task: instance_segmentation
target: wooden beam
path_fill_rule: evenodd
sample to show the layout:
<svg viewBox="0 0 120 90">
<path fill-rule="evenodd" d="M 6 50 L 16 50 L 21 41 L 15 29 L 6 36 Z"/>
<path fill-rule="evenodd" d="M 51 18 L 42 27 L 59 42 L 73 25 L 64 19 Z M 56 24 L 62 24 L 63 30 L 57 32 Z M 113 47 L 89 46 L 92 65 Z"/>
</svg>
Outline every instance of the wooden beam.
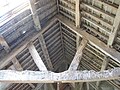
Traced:
<svg viewBox="0 0 120 90">
<path fill-rule="evenodd" d="M 10 48 L 8 44 L 2 35 L 0 33 L 0 43 L 7 53 L 8 52 L 10 51 Z"/>
<path fill-rule="evenodd" d="M 120 26 L 120 18 L 119 20 L 120 16 L 120 4 L 119 6 L 114 20 L 112 31 L 109 37 L 108 44 L 109 46 L 113 46 L 112 45 L 117 34 L 117 32 Z"/>
<path fill-rule="evenodd" d="M 53 70 L 53 66 L 51 61 L 49 55 L 45 41 L 43 35 L 41 34 L 38 38 L 39 41 L 42 49 L 42 51 L 46 61 L 49 68 L 49 70 L 53 71 L 51 70 Z"/>
<path fill-rule="evenodd" d="M 86 82 L 86 86 L 87 90 L 90 90 L 89 84 L 90 83 Z"/>
<path fill-rule="evenodd" d="M 78 34 L 76 37 L 76 49 L 80 48 L 79 47 L 80 41 L 80 36 Z"/>
<path fill-rule="evenodd" d="M 23 71 L 23 69 L 16 57 L 15 56 L 12 60 L 12 62 L 14 66 L 17 71 Z"/>
<path fill-rule="evenodd" d="M 71 64 L 68 70 L 77 70 L 78 66 L 80 62 L 80 60 L 82 56 L 82 52 L 85 47 L 87 44 L 87 40 L 83 39 L 74 57 L 72 62 L 71 63 Z"/>
<path fill-rule="evenodd" d="M 53 83 L 58 82 L 65 83 L 84 82 L 89 82 L 98 81 L 109 80 L 120 79 L 120 68 L 116 68 L 112 69 L 103 71 L 97 72 L 93 70 L 87 71 L 88 70 L 82 71 L 70 71 L 68 70 L 60 73 L 56 73 L 49 71 L 22 71 L 6 70 L 0 70 L 0 82 L 4 82 L 19 83 Z"/>
<path fill-rule="evenodd" d="M 57 90 L 60 90 L 60 83 L 58 81 L 57 86 Z"/>
<path fill-rule="evenodd" d="M 39 54 L 36 49 L 34 45 L 32 44 L 34 43 L 30 43 L 28 46 L 29 51 L 33 59 L 40 71 L 47 71 L 47 69 L 42 60 L 40 56 L 39 55 Z"/>
<path fill-rule="evenodd" d="M 38 83 L 35 89 L 31 89 L 34 90 L 38 90 L 45 84 L 41 83 L 39 85 Z"/>
<path fill-rule="evenodd" d="M 113 59 L 118 62 L 120 62 L 119 57 L 120 59 L 120 53 L 109 47 L 101 41 L 93 36 L 89 34 L 83 30 L 80 29 L 82 28 L 79 29 L 75 27 L 73 23 L 68 21 L 67 19 L 60 15 L 57 16 L 57 17 L 60 22 L 66 26 L 71 30 L 77 34 L 81 37 L 86 38 L 89 42 L 91 44 L 97 48 L 105 54 Z"/>
<path fill-rule="evenodd" d="M 34 20 L 36 30 L 39 31 L 41 29 L 41 25 L 39 19 L 39 17 L 37 13 L 35 4 L 35 0 L 29 0 L 29 3 L 31 11 L 33 18 L 33 22 Z"/>
<path fill-rule="evenodd" d="M 57 0 L 57 10 L 59 14 L 59 0 Z"/>
<path fill-rule="evenodd" d="M 103 60 L 101 68 L 101 71 L 104 71 L 105 70 L 107 66 L 109 61 L 107 57 L 106 58 L 106 55 L 104 59 L 106 60 Z M 96 82 L 97 89 L 96 90 L 100 89 L 99 88 L 100 82 Z"/>
<path fill-rule="evenodd" d="M 76 4 L 75 2 L 76 5 L 75 6 L 75 19 L 76 27 L 80 27 L 80 0 L 75 0 Z"/>
<path fill-rule="evenodd" d="M 26 48 L 29 43 L 30 42 L 31 42 L 38 38 L 40 34 L 45 32 L 45 31 L 49 29 L 49 27 L 50 27 L 58 20 L 55 18 L 51 19 L 46 25 L 47 26 L 40 31 L 42 32 L 37 33 L 39 32 L 34 33 L 30 36 L 29 36 L 20 44 L 8 54 L 6 55 L 5 56 L 3 59 L 0 59 L 0 69 L 1 69 L 7 65 L 9 62 L 10 64 L 11 59 L 12 59 L 19 53 L 24 49 Z"/>
<path fill-rule="evenodd" d="M 12 62 L 14 66 L 17 71 L 23 71 L 23 69 L 16 57 L 12 59 Z M 29 84 L 34 90 L 35 86 L 33 84 L 29 83 Z"/>
<path fill-rule="evenodd" d="M 15 57 L 12 59 L 10 60 L 12 61 L 14 66 L 17 71 L 23 71 L 23 69 L 19 62 L 18 61 L 16 57 Z M 5 48 L 6 52 L 9 52 L 10 51 L 10 47 L 9 46 L 5 40 L 3 36 L 1 36 L 2 40 L 2 45 L 4 45 L 4 50 Z M 32 88 L 36 88 L 35 87 L 33 84 L 29 83 L 29 84 Z"/>
</svg>

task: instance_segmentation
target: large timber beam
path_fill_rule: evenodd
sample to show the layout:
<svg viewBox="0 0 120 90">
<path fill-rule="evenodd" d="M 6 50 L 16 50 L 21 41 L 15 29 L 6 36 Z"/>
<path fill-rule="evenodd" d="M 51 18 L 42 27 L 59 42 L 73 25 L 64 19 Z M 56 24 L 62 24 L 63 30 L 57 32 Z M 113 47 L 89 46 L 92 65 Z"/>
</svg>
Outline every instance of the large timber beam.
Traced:
<svg viewBox="0 0 120 90">
<path fill-rule="evenodd" d="M 82 59 L 82 54 L 83 50 L 87 44 L 87 40 L 83 39 L 74 57 L 72 62 L 71 62 L 70 66 L 68 70 L 72 71 L 73 70 L 77 70 L 78 66 L 80 62 L 81 57 Z"/>
<path fill-rule="evenodd" d="M 116 36 L 118 30 L 120 26 L 120 18 L 119 20 L 120 16 L 120 4 L 119 6 L 114 20 L 112 31 L 109 37 L 108 44 L 109 46 L 113 46 L 112 45 Z"/>
<path fill-rule="evenodd" d="M 39 19 L 39 17 L 37 13 L 35 4 L 35 0 L 29 0 L 29 3 L 31 11 L 33 18 L 33 22 L 34 20 L 36 30 L 39 31 L 41 29 L 41 25 Z"/>
<path fill-rule="evenodd" d="M 87 82 L 100 81 L 107 80 L 120 79 L 120 68 L 116 68 L 112 69 L 98 72 L 92 70 L 90 71 L 84 70 L 86 71 L 70 71 L 68 70 L 60 73 L 56 73 L 49 71 L 22 71 L 20 72 L 21 71 L 7 70 L 1 70 L 0 73 L 0 82 L 4 82 L 19 83 L 56 83 L 54 82 L 68 83 L 83 82 Z"/>
<path fill-rule="evenodd" d="M 47 71 L 47 69 L 42 60 L 40 56 L 39 55 L 39 54 L 36 49 L 34 45 L 32 44 L 34 43 L 30 43 L 28 46 L 29 51 L 33 59 L 40 71 Z"/>
<path fill-rule="evenodd" d="M 49 55 L 45 41 L 43 35 L 41 34 L 38 38 L 39 41 L 42 49 L 42 51 L 44 55 L 46 61 L 49 68 L 49 70 L 53 70 L 53 66 L 51 61 Z"/>
<path fill-rule="evenodd" d="M 67 19 L 60 15 L 57 16 L 57 17 L 60 22 L 65 25 L 71 30 L 77 34 L 81 37 L 86 38 L 89 42 L 91 44 L 100 50 L 108 56 L 110 56 L 110 57 L 118 62 L 120 62 L 119 57 L 120 59 L 120 53 L 109 47 L 101 41 L 93 36 L 89 34 L 80 28 L 81 29 L 76 28 L 73 23 L 68 21 Z"/>
</svg>

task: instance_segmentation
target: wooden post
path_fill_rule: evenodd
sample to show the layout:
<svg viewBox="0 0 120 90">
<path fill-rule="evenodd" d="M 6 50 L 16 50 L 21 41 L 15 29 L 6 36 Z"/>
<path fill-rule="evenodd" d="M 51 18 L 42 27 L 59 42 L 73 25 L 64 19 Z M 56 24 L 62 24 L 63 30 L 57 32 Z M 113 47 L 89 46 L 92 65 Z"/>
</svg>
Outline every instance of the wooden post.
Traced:
<svg viewBox="0 0 120 90">
<path fill-rule="evenodd" d="M 35 0 L 29 0 L 29 3 L 31 11 L 33 18 L 33 22 L 34 20 L 36 30 L 39 31 L 41 29 L 41 25 L 39 19 L 39 17 L 37 13 L 35 4 Z"/>
</svg>

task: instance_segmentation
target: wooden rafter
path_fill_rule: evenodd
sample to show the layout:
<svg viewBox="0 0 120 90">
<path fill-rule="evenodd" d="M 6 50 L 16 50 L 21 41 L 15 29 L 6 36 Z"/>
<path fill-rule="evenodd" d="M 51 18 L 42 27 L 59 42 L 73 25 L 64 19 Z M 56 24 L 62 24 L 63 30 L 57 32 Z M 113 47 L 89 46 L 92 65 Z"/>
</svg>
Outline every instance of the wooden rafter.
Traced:
<svg viewBox="0 0 120 90">
<path fill-rule="evenodd" d="M 113 46 L 112 45 L 116 36 L 118 30 L 120 26 L 120 18 L 119 20 L 120 16 L 120 5 L 119 5 L 116 15 L 114 21 L 112 29 L 112 31 L 109 37 L 108 44 L 109 46 Z"/>
<path fill-rule="evenodd" d="M 75 19 L 76 27 L 80 27 L 80 0 L 75 0 L 76 4 L 75 9 Z"/>
<path fill-rule="evenodd" d="M 80 62 L 81 57 L 82 59 L 82 54 L 83 50 L 87 44 L 87 40 L 83 39 L 74 57 L 73 61 L 72 61 L 68 70 L 72 71 L 73 70 L 77 70 L 78 66 Z"/>
<path fill-rule="evenodd" d="M 47 69 L 42 60 L 40 56 L 39 55 L 39 54 L 36 49 L 34 45 L 33 45 L 31 42 L 28 46 L 29 51 L 35 63 L 41 72 L 42 71 L 47 71 Z"/>
<path fill-rule="evenodd" d="M 120 53 L 109 47 L 99 40 L 93 36 L 82 30 L 81 28 L 79 29 L 74 26 L 73 23 L 66 21 L 68 20 L 60 15 L 57 16 L 57 17 L 59 21 L 65 25 L 71 30 L 77 34 L 81 37 L 86 38 L 89 42 L 91 44 L 100 50 L 108 56 L 109 56 L 118 62 L 120 62 L 119 57 L 120 59 Z"/>
<path fill-rule="evenodd" d="M 36 33 L 32 33 L 34 34 L 30 36 L 20 44 L 13 50 L 8 54 L 5 56 L 6 57 L 1 60 L 0 61 L 0 69 L 1 69 L 9 63 L 14 57 L 24 49 L 26 48 L 29 43 L 33 41 L 37 38 L 38 38 L 40 34 L 46 32 L 44 31 L 48 30 L 51 25 L 53 25 L 54 22 L 58 20 L 55 18 L 54 18 L 51 20 L 50 21 L 45 28 L 42 28 L 44 29 L 40 31 L 42 32 Z"/>
<path fill-rule="evenodd" d="M 50 70 L 53 70 L 53 66 L 51 61 L 49 55 L 45 41 L 43 35 L 41 34 L 38 38 L 39 41 L 41 46 L 42 50 L 43 53 L 48 66 Z"/>
</svg>

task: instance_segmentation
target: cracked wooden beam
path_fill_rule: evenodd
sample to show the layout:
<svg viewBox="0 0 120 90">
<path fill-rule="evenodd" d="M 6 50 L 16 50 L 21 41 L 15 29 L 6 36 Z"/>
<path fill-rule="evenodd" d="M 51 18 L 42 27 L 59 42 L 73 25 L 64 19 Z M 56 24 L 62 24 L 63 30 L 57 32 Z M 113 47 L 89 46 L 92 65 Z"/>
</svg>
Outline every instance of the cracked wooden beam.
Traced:
<svg viewBox="0 0 120 90">
<path fill-rule="evenodd" d="M 39 19 L 39 17 L 37 13 L 35 4 L 35 0 L 29 0 L 29 3 L 31 11 L 33 18 L 33 22 L 34 20 L 36 30 L 39 31 L 41 29 L 41 25 Z"/>
<path fill-rule="evenodd" d="M 32 42 L 28 45 L 28 47 L 29 51 L 35 63 L 41 72 L 42 71 L 47 71 L 47 69 L 40 56 L 39 55 L 39 54 L 36 49 Z"/>
<path fill-rule="evenodd" d="M 83 39 L 74 57 L 72 62 L 71 62 L 70 66 L 68 70 L 72 71 L 73 70 L 77 70 L 78 66 L 80 62 L 80 58 L 81 60 L 83 50 L 87 44 L 88 41 L 85 39 Z"/>
<path fill-rule="evenodd" d="M 42 51 L 46 61 L 49 68 L 49 70 L 53 71 L 51 70 L 53 70 L 53 66 L 51 61 L 50 58 L 47 48 L 43 35 L 41 34 L 38 38 L 39 41 L 42 49 Z"/>
<path fill-rule="evenodd" d="M 56 73 L 49 71 L 22 71 L 6 70 L 0 70 L 0 82 L 4 82 L 19 83 L 52 83 L 59 82 L 63 83 L 84 82 L 89 82 L 98 81 L 109 80 L 120 79 L 120 68 L 116 68 L 112 69 L 106 70 L 98 72 L 97 72 L 93 70 L 87 71 L 88 70 L 82 71 L 70 71 L 68 70 L 60 73 Z"/>
<path fill-rule="evenodd" d="M 108 45 L 111 46 L 112 46 L 112 45 L 117 34 L 117 32 L 120 26 L 120 18 L 119 20 L 120 16 L 120 4 L 119 6 L 114 20 L 112 31 L 110 35 L 109 36 Z"/>
</svg>

